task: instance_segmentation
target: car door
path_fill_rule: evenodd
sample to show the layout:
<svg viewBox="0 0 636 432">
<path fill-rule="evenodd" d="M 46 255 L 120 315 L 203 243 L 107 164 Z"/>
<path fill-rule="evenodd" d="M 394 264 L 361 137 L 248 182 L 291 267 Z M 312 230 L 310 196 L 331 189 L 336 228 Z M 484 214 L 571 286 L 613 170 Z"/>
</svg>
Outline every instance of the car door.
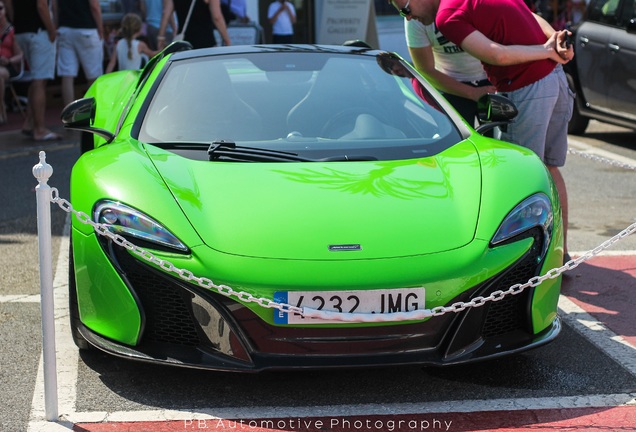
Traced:
<svg viewBox="0 0 636 432">
<path fill-rule="evenodd" d="M 611 71 L 607 85 L 607 107 L 617 115 L 636 121 L 636 0 L 623 0 L 619 17 L 619 28 L 615 28 L 610 32 L 608 48 L 611 53 L 609 57 L 609 71 Z"/>
<path fill-rule="evenodd" d="M 609 47 L 610 35 L 612 31 L 618 24 L 618 7 L 620 0 L 591 0 L 588 10 L 588 17 L 579 27 L 576 32 L 575 51 L 578 76 L 584 98 L 590 108 L 605 111 L 607 110 L 607 87 L 612 76 L 610 65 L 611 61 Z"/>
</svg>

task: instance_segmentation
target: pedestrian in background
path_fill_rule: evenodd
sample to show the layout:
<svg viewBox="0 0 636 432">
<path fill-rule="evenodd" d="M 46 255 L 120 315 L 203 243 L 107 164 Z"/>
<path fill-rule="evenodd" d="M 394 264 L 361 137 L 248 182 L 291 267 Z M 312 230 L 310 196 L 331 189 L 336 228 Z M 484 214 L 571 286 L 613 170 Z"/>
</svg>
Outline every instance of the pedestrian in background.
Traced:
<svg viewBox="0 0 636 432">
<path fill-rule="evenodd" d="M 486 3 L 476 0 L 390 0 L 400 13 L 408 19 L 416 19 L 427 25 L 435 22 L 442 33 L 465 51 L 481 61 L 491 82 L 518 107 L 519 115 L 502 132 L 502 139 L 531 149 L 543 160 L 552 176 L 560 197 L 564 230 L 564 257 L 568 261 L 567 240 L 568 207 L 565 182 L 559 170 L 565 163 L 567 151 L 567 126 L 573 109 L 573 95 L 569 88 L 562 66 L 574 57 L 574 49 L 566 44 L 567 30 L 553 31 L 548 38 L 550 31 L 522 1 L 492 0 Z"/>
<path fill-rule="evenodd" d="M 153 51 L 158 49 L 157 37 L 161 23 L 163 8 L 163 0 L 141 0 L 140 4 L 142 15 L 142 17 L 146 24 L 146 36 L 148 45 Z M 177 31 L 177 26 L 174 14 L 172 14 L 168 22 L 164 36 L 166 45 L 171 43 L 174 35 Z"/>
<path fill-rule="evenodd" d="M 46 103 L 46 87 L 47 81 L 53 79 L 55 74 L 55 67 L 56 47 L 55 42 L 57 32 L 47 0 L 5 0 L 5 5 L 8 9 L 10 19 L 13 23 L 17 40 L 24 54 L 25 60 L 29 66 L 29 78 L 31 79 L 28 90 L 28 98 L 27 115 L 22 129 L 22 133 L 38 141 L 58 140 L 62 138 L 47 128 L 45 123 Z"/>
<path fill-rule="evenodd" d="M 294 6 L 289 0 L 276 0 L 268 7 L 268 18 L 269 22 L 272 26 L 272 43 L 277 44 L 289 44 L 293 43 L 294 29 L 293 27 L 296 22 L 296 11 Z"/>
<path fill-rule="evenodd" d="M 569 25 L 576 25 L 582 20 L 586 10 L 587 5 L 585 0 L 567 0 L 566 5 L 567 5 L 568 17 L 567 22 L 568 20 Z M 634 4 L 634 16 L 632 17 L 636 17 L 636 4 Z"/>
<path fill-rule="evenodd" d="M 235 21 L 239 23 L 247 23 L 251 20 L 247 14 L 247 6 L 244 0 L 221 0 L 221 7 L 226 23 L 229 23 Z"/>
<path fill-rule="evenodd" d="M 194 49 L 218 46 L 214 33 L 215 28 L 221 36 L 224 45 L 231 45 L 231 43 L 226 24 L 221 11 L 220 0 L 163 0 L 163 9 L 161 22 L 158 37 L 158 48 L 163 49 L 166 45 L 166 29 L 173 12 L 176 12 L 178 22 L 179 32 L 183 32 L 185 27 L 185 40 L 191 43 Z M 186 24 L 186 19 L 189 15 L 189 20 Z M 192 9 L 192 13 L 188 13 Z"/>
<path fill-rule="evenodd" d="M 405 18 L 405 33 L 407 46 L 415 68 L 435 87 L 436 87 L 471 126 L 475 126 L 475 122 L 477 114 L 477 100 L 482 96 L 488 93 L 495 93 L 496 89 L 488 79 L 480 61 L 466 52 L 442 35 L 435 24 L 425 25 L 418 20 Z"/>
<path fill-rule="evenodd" d="M 145 42 L 138 39 L 142 31 L 142 21 L 138 14 L 132 13 L 128 13 L 122 19 L 120 29 L 121 38 L 116 44 L 106 69 L 106 73 L 114 72 L 116 65 L 118 70 L 136 70 L 142 68 L 143 64 L 151 57 L 155 55 L 157 51 L 151 50 Z"/>
<path fill-rule="evenodd" d="M 13 26 L 7 18 L 7 10 L 4 1 L 0 0 L 0 125 L 6 124 L 7 120 L 7 115 L 5 103 L 5 87 L 8 80 L 20 73 L 20 64 L 23 60 L 23 53 L 15 37 L 15 30 Z"/>
<path fill-rule="evenodd" d="M 89 85 L 98 77 L 103 74 L 104 49 L 103 42 L 103 26 L 101 8 L 99 0 L 58 0 L 58 20 L 59 24 L 58 39 L 57 75 L 61 77 L 63 104 L 67 105 L 75 99 L 74 89 L 75 79 L 79 74 L 80 63 L 86 79 Z"/>
</svg>

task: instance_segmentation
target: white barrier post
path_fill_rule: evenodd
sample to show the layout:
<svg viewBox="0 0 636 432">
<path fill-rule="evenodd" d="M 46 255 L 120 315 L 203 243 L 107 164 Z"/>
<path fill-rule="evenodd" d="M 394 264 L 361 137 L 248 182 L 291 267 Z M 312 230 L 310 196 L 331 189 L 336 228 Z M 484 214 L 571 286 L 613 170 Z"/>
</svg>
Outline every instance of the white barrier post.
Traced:
<svg viewBox="0 0 636 432">
<path fill-rule="evenodd" d="M 39 250 L 42 335 L 45 408 L 46 417 L 47 421 L 58 421 L 58 405 L 56 363 L 55 329 L 53 280 L 51 230 L 51 188 L 47 182 L 53 173 L 53 169 L 45 160 L 45 151 L 39 151 L 40 162 L 32 168 L 32 173 L 39 183 L 36 187 L 37 215 Z"/>
</svg>

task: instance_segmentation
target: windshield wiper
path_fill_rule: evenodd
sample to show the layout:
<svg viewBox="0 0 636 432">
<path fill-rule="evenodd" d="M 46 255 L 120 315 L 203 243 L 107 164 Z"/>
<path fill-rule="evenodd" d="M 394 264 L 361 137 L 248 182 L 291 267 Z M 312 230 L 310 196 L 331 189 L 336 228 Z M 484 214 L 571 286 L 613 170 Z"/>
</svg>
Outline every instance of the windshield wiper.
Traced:
<svg viewBox="0 0 636 432">
<path fill-rule="evenodd" d="M 262 162 L 283 162 L 288 161 L 311 162 L 324 162 L 371 161 L 378 160 L 376 156 L 360 155 L 351 155 L 343 154 L 314 159 L 299 156 L 297 153 L 261 148 L 237 146 L 235 142 L 223 140 L 216 140 L 209 145 L 201 142 L 177 142 L 151 143 L 164 149 L 187 150 L 200 150 L 204 146 L 209 146 L 207 151 L 210 161 L 239 161 Z"/>
<path fill-rule="evenodd" d="M 212 142 L 208 149 L 209 161 L 222 160 L 254 161 L 265 162 L 296 161 L 311 162 L 312 159 L 304 158 L 295 153 L 259 148 L 237 146 L 235 142 L 221 140 Z"/>
</svg>

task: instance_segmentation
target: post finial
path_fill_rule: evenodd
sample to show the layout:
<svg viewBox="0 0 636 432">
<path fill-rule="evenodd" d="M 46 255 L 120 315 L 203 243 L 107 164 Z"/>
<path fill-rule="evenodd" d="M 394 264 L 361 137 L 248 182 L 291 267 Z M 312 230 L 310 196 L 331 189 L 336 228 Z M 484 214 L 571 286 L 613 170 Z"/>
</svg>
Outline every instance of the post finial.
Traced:
<svg viewBox="0 0 636 432">
<path fill-rule="evenodd" d="M 39 151 L 39 158 L 40 162 L 34 166 L 32 170 L 34 177 L 38 180 L 40 184 L 47 184 L 48 180 L 53 174 L 53 167 L 46 162 L 46 153 L 43 151 Z"/>
</svg>

